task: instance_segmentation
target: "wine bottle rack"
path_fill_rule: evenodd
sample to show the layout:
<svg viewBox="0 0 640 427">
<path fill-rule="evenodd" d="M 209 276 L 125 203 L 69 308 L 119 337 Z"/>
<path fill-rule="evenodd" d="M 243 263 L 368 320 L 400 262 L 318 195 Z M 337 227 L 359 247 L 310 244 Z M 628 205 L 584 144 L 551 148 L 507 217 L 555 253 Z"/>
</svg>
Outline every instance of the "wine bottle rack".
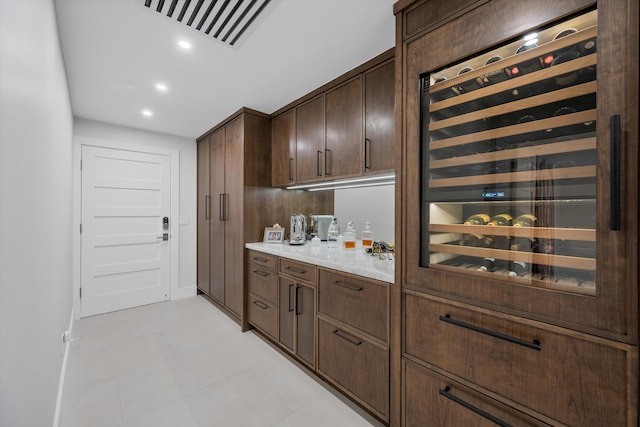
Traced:
<svg viewBox="0 0 640 427">
<path fill-rule="evenodd" d="M 595 212 L 597 166 L 596 107 L 597 22 L 595 12 L 589 12 L 536 32 L 534 43 L 520 39 L 422 77 L 422 133 L 423 155 L 423 249 L 422 264 L 433 268 L 507 280 L 532 286 L 559 289 L 591 295 L 595 294 L 596 246 Z M 534 214 L 538 221 L 535 226 L 523 227 L 464 224 L 466 217 L 475 213 L 517 212 Z M 464 235 L 501 237 L 502 247 L 466 246 Z M 518 238 L 532 243 L 529 250 L 514 250 L 509 244 Z M 495 260 L 496 269 L 484 272 L 479 266 L 483 259 Z M 529 267 L 516 276 L 510 266 L 516 262 Z M 563 249 L 548 251 L 542 249 L 545 241 L 548 247 Z"/>
</svg>

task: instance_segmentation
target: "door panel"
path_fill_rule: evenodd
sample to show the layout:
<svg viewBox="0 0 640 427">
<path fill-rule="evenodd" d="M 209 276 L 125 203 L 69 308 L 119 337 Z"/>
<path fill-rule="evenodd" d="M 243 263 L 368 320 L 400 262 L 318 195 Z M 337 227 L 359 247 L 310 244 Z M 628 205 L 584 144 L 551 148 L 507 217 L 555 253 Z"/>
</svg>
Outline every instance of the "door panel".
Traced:
<svg viewBox="0 0 640 427">
<path fill-rule="evenodd" d="M 293 323 L 295 306 L 295 284 L 293 280 L 281 277 L 279 279 L 279 342 L 293 352 L 294 350 L 294 342 L 293 338 L 294 334 L 294 321 Z"/>
<path fill-rule="evenodd" d="M 81 285 L 82 289 L 81 316 L 87 316 L 156 302 L 168 299 L 170 291 L 170 242 L 162 238 L 164 232 L 170 236 L 170 230 L 163 230 L 162 219 L 170 215 L 170 160 L 169 156 L 97 147 L 82 146 L 82 186 Z"/>
<path fill-rule="evenodd" d="M 395 64 L 393 61 L 365 74 L 365 152 L 364 173 L 376 173 L 382 171 L 394 169 L 394 100 L 395 94 L 394 82 Z"/>
<path fill-rule="evenodd" d="M 198 221 L 197 225 L 198 229 L 197 264 L 197 286 L 199 290 L 207 294 L 210 294 L 210 271 L 209 267 L 210 251 L 210 235 L 211 212 L 212 205 L 210 189 L 210 140 L 208 138 L 198 143 L 198 181 L 197 186 L 198 200 L 197 204 L 198 214 Z"/>
<path fill-rule="evenodd" d="M 222 219 L 224 214 L 221 211 L 223 207 L 222 198 L 224 193 L 225 175 L 225 165 L 224 161 L 225 149 L 225 130 L 221 129 L 211 135 L 210 188 L 212 209 L 211 213 L 210 230 L 210 296 L 219 302 L 224 304 L 224 256 L 225 250 L 224 239 L 225 223 Z"/>
<path fill-rule="evenodd" d="M 315 289 L 298 283 L 296 290 L 296 300 L 297 354 L 303 359 L 314 367 L 315 351 Z"/>
<path fill-rule="evenodd" d="M 325 140 L 324 119 L 324 98 L 320 96 L 297 108 L 296 109 L 296 183 L 319 181 L 323 180 L 324 170 L 324 144 Z"/>
</svg>

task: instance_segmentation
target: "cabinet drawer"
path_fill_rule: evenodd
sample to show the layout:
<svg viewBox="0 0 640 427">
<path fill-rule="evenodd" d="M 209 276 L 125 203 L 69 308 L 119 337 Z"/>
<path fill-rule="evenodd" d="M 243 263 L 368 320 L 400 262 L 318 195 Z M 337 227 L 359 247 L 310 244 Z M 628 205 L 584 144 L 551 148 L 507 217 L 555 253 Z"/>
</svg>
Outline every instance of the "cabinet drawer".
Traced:
<svg viewBox="0 0 640 427">
<path fill-rule="evenodd" d="M 319 301 L 318 311 L 350 325 L 383 340 L 388 343 L 388 322 L 389 290 L 388 286 L 321 269 L 319 273 L 318 288 Z"/>
<path fill-rule="evenodd" d="M 315 285 L 316 281 L 316 266 L 311 265 L 304 263 L 293 261 L 288 259 L 280 258 L 280 272 L 287 275 L 306 281 Z"/>
<path fill-rule="evenodd" d="M 252 324 L 268 334 L 273 338 L 277 340 L 278 314 L 277 309 L 264 300 L 252 294 L 248 294 L 248 302 L 247 306 L 248 316 L 248 321 Z"/>
<path fill-rule="evenodd" d="M 277 290 L 277 273 L 274 271 L 266 269 L 256 265 L 248 264 L 247 267 L 247 277 L 248 291 L 267 300 L 271 303 L 277 306 L 277 301 L 278 297 Z"/>
<path fill-rule="evenodd" d="M 327 376 L 341 387 L 358 398 L 380 414 L 383 418 L 387 419 L 389 403 L 389 350 L 371 343 L 322 319 L 318 319 L 318 371 Z"/>
<path fill-rule="evenodd" d="M 637 360 L 637 349 L 627 345 L 527 320 L 475 308 L 461 304 L 449 304 L 438 299 L 411 293 L 404 293 L 405 338 L 404 352 L 474 383 L 548 417 L 569 425 L 628 425 L 627 414 L 631 414 L 631 396 L 621 391 L 637 387 L 633 365 Z"/>
<path fill-rule="evenodd" d="M 277 257 L 273 255 L 266 254 L 262 252 L 252 250 L 248 250 L 247 258 L 247 262 L 251 264 L 263 266 L 265 268 L 275 270 L 277 269 Z"/>
<path fill-rule="evenodd" d="M 514 409 L 408 360 L 403 360 L 403 427 L 439 426 L 459 426 L 492 427 L 500 425 L 524 426 L 528 427 L 549 425 L 526 415 Z"/>
</svg>

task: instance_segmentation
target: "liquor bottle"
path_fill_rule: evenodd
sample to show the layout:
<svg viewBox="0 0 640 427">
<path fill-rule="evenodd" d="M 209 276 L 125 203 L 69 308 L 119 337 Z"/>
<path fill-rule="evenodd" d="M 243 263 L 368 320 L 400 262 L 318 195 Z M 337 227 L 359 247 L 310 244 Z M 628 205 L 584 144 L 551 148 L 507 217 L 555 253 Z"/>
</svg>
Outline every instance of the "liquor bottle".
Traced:
<svg viewBox="0 0 640 427">
<path fill-rule="evenodd" d="M 463 239 L 461 243 L 464 246 L 483 246 L 484 235 L 475 233 L 469 233 L 463 235 Z M 486 225 L 491 219 L 489 215 L 481 213 L 469 216 L 464 223 L 466 225 Z"/>
<path fill-rule="evenodd" d="M 364 248 L 368 248 L 372 247 L 373 241 L 373 234 L 370 226 L 370 222 L 365 222 L 365 224 L 364 228 L 362 232 L 362 245 Z"/>
<path fill-rule="evenodd" d="M 346 250 L 355 250 L 356 244 L 356 232 L 354 226 L 353 221 L 348 221 L 346 230 L 344 234 L 343 249 Z"/>
<path fill-rule="evenodd" d="M 338 237 L 340 233 L 340 231 L 339 227 L 337 223 L 337 218 L 334 217 L 333 222 L 329 225 L 327 233 L 328 248 L 337 248 L 338 246 Z"/>
</svg>

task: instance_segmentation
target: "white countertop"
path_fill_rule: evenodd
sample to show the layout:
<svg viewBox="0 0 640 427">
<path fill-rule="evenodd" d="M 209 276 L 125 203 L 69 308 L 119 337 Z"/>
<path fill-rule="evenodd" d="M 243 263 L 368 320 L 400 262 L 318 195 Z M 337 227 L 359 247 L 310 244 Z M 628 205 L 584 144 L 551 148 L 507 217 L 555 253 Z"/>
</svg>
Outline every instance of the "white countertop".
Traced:
<svg viewBox="0 0 640 427">
<path fill-rule="evenodd" d="M 282 257 L 336 270 L 390 283 L 394 283 L 394 261 L 389 259 L 389 254 L 384 254 L 387 259 L 381 259 L 376 255 L 366 254 L 361 245 L 361 241 L 358 240 L 356 250 L 348 251 L 338 248 L 328 248 L 326 242 L 321 242 L 319 246 L 312 246 L 309 241 L 304 245 L 290 245 L 286 243 L 268 243 L 258 242 L 245 244 L 246 248 Z"/>
</svg>

